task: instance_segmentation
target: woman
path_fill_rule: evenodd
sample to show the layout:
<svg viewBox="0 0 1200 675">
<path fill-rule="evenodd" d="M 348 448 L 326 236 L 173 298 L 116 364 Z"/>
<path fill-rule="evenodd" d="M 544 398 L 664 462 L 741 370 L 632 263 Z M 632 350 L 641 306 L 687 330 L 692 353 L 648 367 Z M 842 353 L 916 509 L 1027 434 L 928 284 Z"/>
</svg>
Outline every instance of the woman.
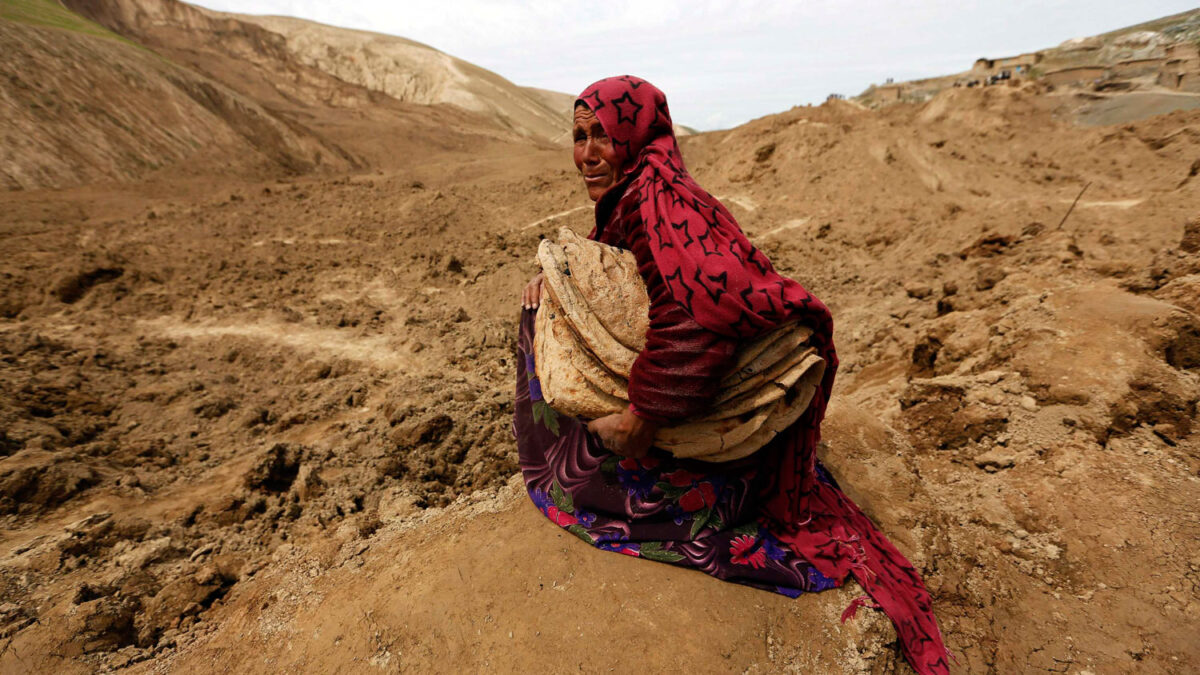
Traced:
<svg viewBox="0 0 1200 675">
<path fill-rule="evenodd" d="M 684 169 L 664 94 L 643 79 L 625 76 L 600 80 L 581 93 L 574 110 L 574 160 L 596 209 L 596 226 L 589 238 L 632 251 L 651 299 L 646 346 L 633 365 L 628 387 L 631 404 L 627 411 L 587 422 L 559 416 L 542 400 L 533 359 L 533 320 L 543 292 L 540 274 L 525 288 L 519 346 L 517 397 L 514 423 L 525 481 L 532 500 L 549 519 L 599 548 L 700 569 L 713 576 L 793 596 L 839 586 L 851 573 L 895 623 L 905 656 L 919 673 L 948 673 L 945 649 L 919 574 L 840 490 L 815 457 L 819 428 L 837 367 L 829 310 L 796 282 L 778 275 L 764 255 L 750 244 L 725 206 L 699 187 Z M 818 393 L 799 421 L 749 458 L 717 464 L 677 459 L 652 447 L 657 429 L 703 412 L 731 364 L 738 344 L 793 321 L 813 328 L 811 341 L 828 365 Z"/>
</svg>

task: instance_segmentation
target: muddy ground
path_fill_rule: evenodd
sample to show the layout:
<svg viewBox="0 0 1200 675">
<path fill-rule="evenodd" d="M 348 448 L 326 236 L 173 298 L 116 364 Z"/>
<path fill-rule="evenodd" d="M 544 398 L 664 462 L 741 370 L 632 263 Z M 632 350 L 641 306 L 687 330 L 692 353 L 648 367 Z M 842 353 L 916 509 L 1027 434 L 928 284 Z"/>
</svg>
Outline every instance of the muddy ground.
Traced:
<svg viewBox="0 0 1200 675">
<path fill-rule="evenodd" d="M 5 671 L 194 670 L 517 670 L 534 657 L 588 672 L 673 662 L 656 646 L 675 639 L 692 670 L 771 672 L 811 666 L 806 645 L 854 628 L 779 598 L 668 567 L 594 552 L 546 524 L 509 484 L 518 467 L 510 426 L 519 289 L 533 273 L 536 242 L 562 225 L 589 230 L 591 209 L 565 152 L 467 135 L 448 159 L 311 176 L 158 174 L 140 182 L 0 193 L 0 669 Z M 1075 102 L 1032 87 L 948 91 L 931 102 L 870 112 L 842 102 L 796 109 L 684 142 L 685 159 L 700 183 L 722 198 L 776 264 L 831 305 L 842 363 L 822 450 L 844 486 L 922 569 L 961 672 L 1183 672 L 1200 668 L 1200 521 L 1200 445 L 1196 417 L 1200 372 L 1200 112 L 1188 110 L 1119 126 L 1082 127 L 1071 121 Z M 851 672 L 900 672 L 893 650 L 861 645 L 823 657 Z M 598 643 L 619 651 L 600 664 L 592 655 Z"/>
</svg>

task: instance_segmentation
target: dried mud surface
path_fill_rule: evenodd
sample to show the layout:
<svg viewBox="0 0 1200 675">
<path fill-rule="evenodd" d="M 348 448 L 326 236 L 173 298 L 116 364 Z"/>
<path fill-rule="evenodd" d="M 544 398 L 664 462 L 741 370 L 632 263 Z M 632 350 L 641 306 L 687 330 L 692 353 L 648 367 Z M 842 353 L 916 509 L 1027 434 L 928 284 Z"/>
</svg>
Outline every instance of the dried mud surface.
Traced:
<svg viewBox="0 0 1200 675">
<path fill-rule="evenodd" d="M 801 604 L 665 566 L 594 552 L 541 520 L 510 481 L 518 469 L 510 422 L 518 292 L 534 271 L 537 240 L 564 224 L 586 232 L 591 209 L 563 151 L 452 135 L 453 154 L 391 168 L 315 176 L 160 174 L 140 183 L 0 193 L 0 671 L 132 670 L 515 670 L 534 657 L 589 671 L 596 645 L 623 645 L 608 669 L 656 663 L 667 641 L 698 671 L 804 671 L 834 663 L 846 672 L 902 672 L 877 615 L 866 611 L 842 627 L 836 617 L 852 593 Z M 778 267 L 825 299 L 834 313 L 842 366 L 821 451 L 845 487 L 923 571 L 961 672 L 1185 672 L 1199 667 L 1200 447 L 1195 413 L 1200 390 L 1200 111 L 1179 112 L 1117 127 L 1076 127 L 1037 89 L 994 88 L 946 92 L 928 104 L 870 112 L 845 103 L 795 109 L 730 130 L 687 138 L 683 154 L 700 183 L 723 199 Z"/>
</svg>

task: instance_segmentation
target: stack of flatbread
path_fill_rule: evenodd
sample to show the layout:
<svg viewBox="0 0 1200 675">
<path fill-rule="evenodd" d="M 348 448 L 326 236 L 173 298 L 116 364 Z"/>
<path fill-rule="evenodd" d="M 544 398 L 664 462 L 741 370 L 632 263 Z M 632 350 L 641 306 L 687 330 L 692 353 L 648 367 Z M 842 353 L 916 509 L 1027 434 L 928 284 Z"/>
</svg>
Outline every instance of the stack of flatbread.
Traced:
<svg viewBox="0 0 1200 675">
<path fill-rule="evenodd" d="M 649 298 L 632 253 L 586 239 L 563 227 L 557 241 L 543 240 L 537 253 L 546 281 L 537 319 L 534 343 L 536 368 L 545 401 L 557 411 L 573 416 L 595 419 L 628 408 L 628 380 L 633 362 L 644 347 L 649 320 Z M 750 455 L 799 418 L 809 404 L 824 373 L 825 363 L 809 343 L 811 329 L 792 323 L 745 344 L 737 353 L 735 366 L 723 380 L 711 410 L 677 425 L 658 429 L 654 445 L 679 457 L 715 462 L 729 461 Z"/>
</svg>

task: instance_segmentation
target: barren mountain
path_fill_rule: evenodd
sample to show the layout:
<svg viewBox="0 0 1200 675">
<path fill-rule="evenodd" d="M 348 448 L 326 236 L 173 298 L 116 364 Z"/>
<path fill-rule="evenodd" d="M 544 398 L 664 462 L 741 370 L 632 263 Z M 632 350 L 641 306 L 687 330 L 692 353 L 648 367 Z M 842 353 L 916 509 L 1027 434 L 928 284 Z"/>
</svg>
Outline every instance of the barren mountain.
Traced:
<svg viewBox="0 0 1200 675">
<path fill-rule="evenodd" d="M 125 180 L 229 171 L 242 176 L 373 169 L 393 170 L 436 155 L 446 158 L 482 145 L 562 142 L 570 121 L 558 112 L 567 96 L 520 88 L 487 71 L 424 46 L 398 38 L 332 28 L 298 20 L 222 15 L 171 0 L 73 0 L 74 14 L 50 0 L 23 0 L 0 11 L 0 66 L 9 82 L 0 92 L 0 104 L 10 122 L 0 154 L 0 177 L 6 189 L 68 186 L 100 180 Z"/>
<path fill-rule="evenodd" d="M 314 136 L 284 124 L 256 102 L 215 81 L 166 62 L 147 51 L 127 43 L 73 31 L 0 21 L 0 70 L 8 77 L 0 92 L 0 110 L 5 120 L 0 156 L 0 182 L 4 189 L 63 186 L 106 179 L 133 179 L 162 167 L 186 162 L 189 172 L 211 173 L 222 168 L 245 175 L 270 170 L 291 173 L 307 171 L 323 161 L 343 170 L 351 165 Z"/>
<path fill-rule="evenodd" d="M 0 670 L 7 672 L 366 672 L 504 672 L 528 669 L 630 671 L 904 673 L 887 619 L 867 609 L 839 622 L 857 587 L 791 600 L 670 566 L 597 551 L 547 522 L 520 492 L 511 423 L 518 292 L 534 272 L 537 241 L 563 224 L 585 233 L 592 211 L 565 148 L 532 141 L 453 105 L 404 103 L 299 61 L 280 34 L 228 16 L 229 39 L 220 41 L 211 14 L 184 15 L 132 24 L 92 14 L 155 52 L 104 36 L 0 22 L 24 72 L 90 73 L 85 59 L 111 58 L 113 82 L 55 132 L 62 149 L 32 145 L 23 162 L 70 152 L 99 157 L 129 111 L 174 108 L 139 103 L 138 72 L 150 82 L 181 65 L 235 100 L 249 99 L 305 143 L 336 144 L 347 157 L 292 176 L 257 149 L 230 172 L 179 150 L 149 180 L 0 192 Z M 947 90 L 926 101 L 870 110 L 845 101 L 781 112 L 728 131 L 685 138 L 683 156 L 699 182 L 723 200 L 775 265 L 830 304 L 841 366 L 820 453 L 843 487 L 922 570 L 959 672 L 1178 673 L 1200 668 L 1200 527 L 1193 512 L 1200 497 L 1200 111 L 1180 111 L 1119 125 L 1081 126 L 1043 85 L 1031 82 Z M 224 158 L 253 143 L 214 115 L 208 150 Z M 165 148 L 181 133 L 172 118 L 144 118 L 145 136 Z M 12 77 L 0 80 L 1 101 L 37 101 Z M 54 78 L 20 77 L 64 92 L 59 100 L 91 100 Z M 45 134 L 50 112 L 28 113 L 29 134 Z M 69 125 L 98 127 L 72 145 Z"/>
</svg>

